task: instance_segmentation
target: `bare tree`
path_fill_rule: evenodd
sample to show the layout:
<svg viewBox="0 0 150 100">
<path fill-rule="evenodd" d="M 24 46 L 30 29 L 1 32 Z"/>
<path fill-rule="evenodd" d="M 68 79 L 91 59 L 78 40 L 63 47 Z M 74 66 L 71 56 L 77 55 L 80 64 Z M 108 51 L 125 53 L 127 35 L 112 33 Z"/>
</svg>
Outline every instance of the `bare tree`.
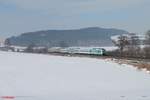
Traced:
<svg viewBox="0 0 150 100">
<path fill-rule="evenodd" d="M 26 48 L 25 52 L 34 52 L 34 49 L 35 45 L 36 44 L 32 43 Z"/>
<path fill-rule="evenodd" d="M 150 47 L 145 47 L 143 48 L 144 54 L 144 58 L 150 59 Z"/>
<path fill-rule="evenodd" d="M 11 42 L 10 39 L 6 39 L 4 43 L 6 46 L 11 46 Z"/>
<path fill-rule="evenodd" d="M 138 57 L 140 53 L 140 49 L 141 51 L 139 44 L 140 46 L 140 40 L 138 36 L 134 35 L 132 36 L 131 36 L 128 47 L 127 54 L 128 56 L 133 57 Z"/>
<path fill-rule="evenodd" d="M 129 45 L 128 37 L 123 35 L 122 35 L 120 36 L 119 36 L 117 41 L 113 41 L 116 46 L 118 46 L 120 52 L 120 56 L 123 56 L 123 52 L 125 47 L 128 45 Z"/>
<path fill-rule="evenodd" d="M 149 29 L 146 33 L 146 44 L 150 45 L 150 31 Z"/>
<path fill-rule="evenodd" d="M 150 58 L 150 31 L 149 29 L 146 33 L 146 44 L 145 42 L 146 45 L 143 50 L 144 54 L 145 59 L 146 58 Z"/>
</svg>

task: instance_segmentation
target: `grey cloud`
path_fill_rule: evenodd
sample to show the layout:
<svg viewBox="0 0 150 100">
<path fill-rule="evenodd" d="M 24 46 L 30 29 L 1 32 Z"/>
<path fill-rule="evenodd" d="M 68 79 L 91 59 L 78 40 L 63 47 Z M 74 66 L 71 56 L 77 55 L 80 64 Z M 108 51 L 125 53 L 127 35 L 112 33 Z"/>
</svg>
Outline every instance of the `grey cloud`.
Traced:
<svg viewBox="0 0 150 100">
<path fill-rule="evenodd" d="M 98 18 L 102 16 L 98 14 L 102 14 L 105 12 L 114 12 L 120 9 L 124 8 L 129 10 L 134 7 L 139 6 L 142 4 L 144 5 L 149 0 L 0 0 L 0 4 L 12 5 L 17 6 L 15 7 L 21 11 L 19 12 L 15 12 L 9 13 L 11 12 L 6 12 L 0 13 L 0 23 L 1 21 L 0 27 L 0 31 L 3 33 L 7 32 L 8 33 L 19 33 L 29 31 L 33 31 L 47 28 L 48 29 L 52 28 L 53 29 L 58 28 L 56 29 L 69 28 L 76 28 L 90 26 L 99 26 L 103 27 L 103 26 L 107 27 L 111 26 L 119 28 L 126 27 L 128 28 L 126 29 L 136 29 L 134 28 L 138 25 L 134 25 L 130 19 L 127 19 L 128 21 L 121 20 L 123 21 L 119 22 L 118 20 L 108 21 L 108 17 L 107 19 L 103 18 Z M 90 16 L 90 20 L 87 19 L 80 15 L 92 14 L 95 13 L 94 17 L 95 16 L 98 16 L 96 20 L 93 19 L 97 17 L 91 18 Z M 144 22 L 148 22 L 146 21 L 140 21 L 144 23 Z M 140 19 L 136 19 L 137 22 Z M 148 24 L 146 28 L 148 28 Z M 141 26 L 140 24 L 138 27 Z M 140 27 L 139 30 L 141 29 Z"/>
<path fill-rule="evenodd" d="M 83 13 L 96 12 L 102 13 L 106 11 L 110 11 L 119 9 L 124 8 L 129 8 L 136 5 L 142 3 L 140 2 L 144 2 L 147 0 L 2 0 L 0 1 L 7 4 L 11 4 L 21 9 L 32 11 L 34 11 L 46 13 L 51 15 L 66 16 L 72 16 L 79 15 Z"/>
<path fill-rule="evenodd" d="M 62 9 L 66 10 L 79 9 L 77 8 L 84 9 L 86 8 L 91 9 L 98 8 L 98 7 L 105 10 L 107 8 L 111 7 L 111 9 L 119 7 L 124 7 L 130 5 L 134 5 L 145 1 L 147 0 L 1 0 L 1 2 L 13 4 L 19 7 L 24 9 L 35 10 L 50 10 L 59 9 L 57 10 Z"/>
</svg>

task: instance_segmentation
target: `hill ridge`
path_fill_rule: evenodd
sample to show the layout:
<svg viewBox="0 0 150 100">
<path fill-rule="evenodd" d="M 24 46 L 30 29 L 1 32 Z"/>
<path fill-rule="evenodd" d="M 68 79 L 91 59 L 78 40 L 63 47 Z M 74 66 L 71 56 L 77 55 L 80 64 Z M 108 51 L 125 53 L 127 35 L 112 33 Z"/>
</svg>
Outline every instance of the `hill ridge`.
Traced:
<svg viewBox="0 0 150 100">
<path fill-rule="evenodd" d="M 111 36 L 116 35 L 124 34 L 128 33 L 127 31 L 119 29 L 111 28 L 106 28 L 92 27 L 89 27 L 85 28 L 76 29 L 64 30 L 44 30 L 32 32 L 22 33 L 21 35 L 13 37 L 8 38 L 11 42 L 13 45 L 26 46 L 31 45 L 29 44 L 33 43 L 39 46 L 49 46 L 47 47 L 56 46 L 60 46 L 60 45 L 62 41 L 66 43 L 69 46 L 108 46 L 113 45 L 110 38 Z"/>
</svg>

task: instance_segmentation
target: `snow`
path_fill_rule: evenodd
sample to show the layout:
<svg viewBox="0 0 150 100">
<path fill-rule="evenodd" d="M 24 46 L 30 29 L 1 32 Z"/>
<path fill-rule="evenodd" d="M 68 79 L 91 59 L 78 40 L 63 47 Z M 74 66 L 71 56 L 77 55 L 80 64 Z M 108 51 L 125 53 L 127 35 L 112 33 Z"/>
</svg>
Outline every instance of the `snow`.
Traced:
<svg viewBox="0 0 150 100">
<path fill-rule="evenodd" d="M 150 100 L 150 75 L 142 71 L 137 71 L 134 67 L 127 65 L 120 65 L 106 60 L 94 59 L 90 58 L 68 57 L 54 56 L 38 54 L 26 54 L 22 53 L 4 52 L 0 52 L 0 96 L 28 96 L 24 98 L 17 98 L 14 100 L 125 100 L 123 99 L 130 100 Z"/>
</svg>

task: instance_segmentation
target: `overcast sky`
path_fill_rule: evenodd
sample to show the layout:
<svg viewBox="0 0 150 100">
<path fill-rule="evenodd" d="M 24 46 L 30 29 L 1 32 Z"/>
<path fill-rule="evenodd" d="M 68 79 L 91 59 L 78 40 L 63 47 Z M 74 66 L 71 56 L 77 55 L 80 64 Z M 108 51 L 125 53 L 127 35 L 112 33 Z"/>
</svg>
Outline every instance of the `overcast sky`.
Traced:
<svg viewBox="0 0 150 100">
<path fill-rule="evenodd" d="M 143 33 L 149 29 L 150 29 L 150 12 L 149 14 L 150 6 L 150 0 L 0 0 L 0 36 L 3 37 L 20 34 L 20 33 L 40 30 L 53 29 L 74 29 L 94 26 L 108 28 L 117 28 L 126 30 L 130 32 L 132 32 Z"/>
</svg>

